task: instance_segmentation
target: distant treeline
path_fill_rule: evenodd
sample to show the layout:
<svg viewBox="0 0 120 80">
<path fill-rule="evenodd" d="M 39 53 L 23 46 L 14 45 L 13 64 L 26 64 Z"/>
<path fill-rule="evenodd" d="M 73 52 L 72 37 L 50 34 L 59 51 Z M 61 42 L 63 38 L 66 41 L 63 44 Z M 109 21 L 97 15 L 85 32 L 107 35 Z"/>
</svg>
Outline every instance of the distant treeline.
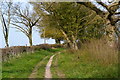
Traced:
<svg viewBox="0 0 120 80">
<path fill-rule="evenodd" d="M 18 56 L 20 56 L 20 54 L 25 53 L 33 53 L 35 51 L 42 49 L 46 50 L 49 49 L 56 48 L 60 48 L 64 46 L 61 44 L 39 44 L 41 45 L 31 46 L 15 46 L 11 47 L 3 48 L 0 49 L 1 51 L 2 57 L 2 61 L 6 61 L 13 57 Z"/>
</svg>

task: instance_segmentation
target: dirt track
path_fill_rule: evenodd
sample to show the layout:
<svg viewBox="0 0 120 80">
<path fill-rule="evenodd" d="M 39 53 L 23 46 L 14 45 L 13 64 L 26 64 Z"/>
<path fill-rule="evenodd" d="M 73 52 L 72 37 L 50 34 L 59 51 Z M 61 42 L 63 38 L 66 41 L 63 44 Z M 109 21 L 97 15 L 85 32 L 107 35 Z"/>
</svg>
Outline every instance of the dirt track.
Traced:
<svg viewBox="0 0 120 80">
<path fill-rule="evenodd" d="M 53 57 L 56 55 L 52 55 L 54 56 L 51 56 L 46 66 L 45 71 L 45 78 L 52 78 L 52 75 L 50 69 L 52 63 Z"/>
</svg>

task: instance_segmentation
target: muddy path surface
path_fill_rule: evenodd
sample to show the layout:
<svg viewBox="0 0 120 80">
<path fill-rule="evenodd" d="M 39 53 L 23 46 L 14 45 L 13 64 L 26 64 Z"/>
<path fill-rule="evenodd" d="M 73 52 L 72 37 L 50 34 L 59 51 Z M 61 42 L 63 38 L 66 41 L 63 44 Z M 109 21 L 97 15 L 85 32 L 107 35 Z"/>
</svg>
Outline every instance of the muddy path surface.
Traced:
<svg viewBox="0 0 120 80">
<path fill-rule="evenodd" d="M 42 59 L 43 60 L 39 62 L 35 67 L 32 72 L 29 76 L 28 78 L 36 78 L 36 76 L 38 72 L 38 70 L 44 61 L 44 60 L 48 58 L 50 56 L 46 56 L 46 57 Z"/>
<path fill-rule="evenodd" d="M 50 69 L 52 62 L 53 59 L 55 55 L 52 55 L 49 60 L 46 66 L 45 71 L 45 78 L 52 78 L 51 70 Z"/>
<path fill-rule="evenodd" d="M 31 78 L 37 78 L 37 76 L 36 75 L 38 75 L 38 70 L 41 68 L 41 66 L 44 62 L 46 59 L 49 59 L 45 67 L 45 73 L 44 74 L 44 78 L 48 80 L 49 79 L 52 78 L 52 74 L 50 68 L 51 68 L 52 62 L 54 57 L 58 54 L 60 54 L 60 52 L 57 53 L 52 55 L 51 57 L 50 56 L 47 56 L 41 60 L 34 68 L 31 74 L 29 75 L 29 77 L 28 77 L 30 80 Z M 57 74 L 60 73 L 58 70 Z M 49 57 L 50 57 L 50 58 Z M 59 74 L 60 75 L 60 74 Z"/>
</svg>

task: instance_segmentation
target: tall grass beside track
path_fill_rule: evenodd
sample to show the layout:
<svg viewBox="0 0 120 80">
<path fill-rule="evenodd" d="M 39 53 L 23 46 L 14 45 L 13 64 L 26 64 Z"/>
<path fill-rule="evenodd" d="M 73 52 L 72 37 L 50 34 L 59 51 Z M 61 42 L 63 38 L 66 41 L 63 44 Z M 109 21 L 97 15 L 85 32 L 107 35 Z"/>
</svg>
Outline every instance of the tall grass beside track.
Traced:
<svg viewBox="0 0 120 80">
<path fill-rule="evenodd" d="M 118 50 L 114 47 L 110 47 L 106 44 L 105 44 L 103 40 L 94 40 L 89 43 L 84 44 L 83 47 L 79 50 L 75 52 L 76 51 L 69 49 L 71 50 L 67 50 L 56 56 L 56 58 L 54 58 L 52 67 L 52 71 L 55 78 L 60 77 L 59 73 L 60 74 L 57 70 L 60 70 L 61 71 L 61 75 L 64 75 L 65 78 L 117 78 L 118 76 Z"/>
</svg>

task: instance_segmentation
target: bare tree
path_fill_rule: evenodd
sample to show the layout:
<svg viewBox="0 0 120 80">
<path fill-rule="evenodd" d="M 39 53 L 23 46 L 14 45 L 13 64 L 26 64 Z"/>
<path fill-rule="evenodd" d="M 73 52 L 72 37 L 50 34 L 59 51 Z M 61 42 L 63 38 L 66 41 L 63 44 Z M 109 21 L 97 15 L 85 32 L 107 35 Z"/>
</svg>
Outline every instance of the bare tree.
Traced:
<svg viewBox="0 0 120 80">
<path fill-rule="evenodd" d="M 118 21 L 120 21 L 120 9 L 119 11 L 120 7 L 120 1 L 118 0 L 114 0 L 111 2 L 109 2 L 109 5 L 106 4 L 100 0 L 95 0 L 93 1 L 97 1 L 95 2 L 106 10 L 102 10 L 95 5 L 91 2 L 78 2 L 76 3 L 81 4 L 87 7 L 96 12 L 96 14 L 103 18 L 104 20 L 105 18 L 106 24 L 106 32 L 108 33 L 108 37 L 110 41 L 114 41 L 114 38 L 115 32 L 120 40 L 120 34 L 118 34 L 118 30 L 119 32 L 118 28 L 120 27 L 115 26 Z"/>
<path fill-rule="evenodd" d="M 4 38 L 5 39 L 6 47 L 9 47 L 8 39 L 9 33 L 10 24 L 11 20 L 11 17 L 12 13 L 11 15 L 12 8 L 12 4 L 14 3 L 10 2 L 3 2 L 5 3 L 1 3 L 1 12 L 0 10 L 1 18 L 2 26 Z"/>
<path fill-rule="evenodd" d="M 14 8 L 14 13 L 15 15 L 13 19 L 11 24 L 17 27 L 14 27 L 22 32 L 28 37 L 30 46 L 32 46 L 32 32 L 33 30 L 31 29 L 35 26 L 37 26 L 37 24 L 41 18 L 40 16 L 34 13 L 34 11 L 30 11 L 30 7 L 29 9 L 30 6 L 26 6 L 26 7 L 22 9 L 20 6 L 21 5 L 16 5 Z"/>
</svg>

